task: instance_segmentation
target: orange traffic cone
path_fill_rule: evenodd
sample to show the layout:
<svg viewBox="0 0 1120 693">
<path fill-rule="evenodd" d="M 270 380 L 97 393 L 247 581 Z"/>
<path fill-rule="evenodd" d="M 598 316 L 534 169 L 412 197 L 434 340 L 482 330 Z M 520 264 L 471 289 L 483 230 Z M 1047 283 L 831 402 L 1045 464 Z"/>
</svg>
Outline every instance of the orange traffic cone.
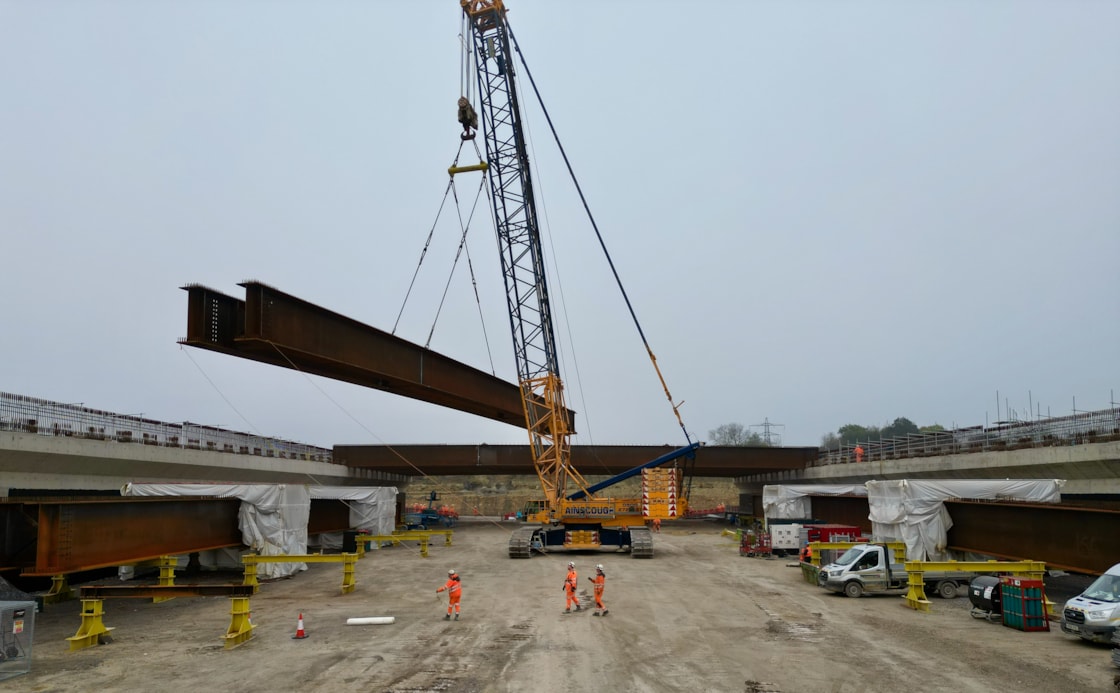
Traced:
<svg viewBox="0 0 1120 693">
<path fill-rule="evenodd" d="M 297 629 L 293 639 L 303 639 L 308 637 L 307 633 L 305 632 L 302 613 L 300 613 L 297 624 Z"/>
</svg>

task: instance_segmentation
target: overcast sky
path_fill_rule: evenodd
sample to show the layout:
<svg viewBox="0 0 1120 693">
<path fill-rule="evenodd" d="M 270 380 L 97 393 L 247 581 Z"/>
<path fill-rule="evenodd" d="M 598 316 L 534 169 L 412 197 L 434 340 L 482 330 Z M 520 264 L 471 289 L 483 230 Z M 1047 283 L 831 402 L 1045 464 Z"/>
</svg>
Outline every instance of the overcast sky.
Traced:
<svg viewBox="0 0 1120 693">
<path fill-rule="evenodd" d="M 567 3 L 509 0 L 509 20 L 664 375 L 695 440 L 724 423 L 771 424 L 785 445 L 814 445 L 846 423 L 881 426 L 903 416 L 920 425 L 966 426 L 1018 415 L 1107 408 L 1120 389 L 1120 4 L 1112 1 L 710 2 L 694 5 L 655 0 Z M 168 421 L 190 421 L 313 443 L 525 443 L 521 429 L 362 388 L 176 344 L 186 333 L 187 282 L 243 297 L 239 282 L 252 278 L 380 329 L 391 330 L 404 306 L 398 336 L 425 344 L 449 276 L 450 286 L 430 347 L 512 381 L 516 376 L 492 220 L 480 213 L 467 236 L 481 307 L 464 263 L 450 273 L 460 231 L 451 201 L 436 221 L 459 140 L 460 12 L 457 0 L 399 2 L 303 0 L 0 0 L 0 255 L 3 259 L 0 390 Z M 522 73 L 524 101 L 569 405 L 579 413 L 577 444 L 680 444 L 681 434 Z M 403 301 L 429 231 L 434 238 L 408 303 Z M 479 178 L 457 181 L 464 210 L 474 201 Z"/>
</svg>

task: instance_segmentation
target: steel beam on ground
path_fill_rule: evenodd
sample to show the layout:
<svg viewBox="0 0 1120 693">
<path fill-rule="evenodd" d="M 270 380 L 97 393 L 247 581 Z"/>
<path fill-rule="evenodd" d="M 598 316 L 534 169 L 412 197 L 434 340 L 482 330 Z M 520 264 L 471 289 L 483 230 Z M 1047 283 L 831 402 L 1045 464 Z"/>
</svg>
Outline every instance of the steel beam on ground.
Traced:
<svg viewBox="0 0 1120 693">
<path fill-rule="evenodd" d="M 1051 504 L 974 502 L 959 500 L 944 503 L 954 524 L 948 533 L 948 545 L 951 550 L 974 552 L 1012 560 L 1036 560 L 1045 562 L 1048 568 L 1059 568 L 1082 573 L 1099 574 L 1111 567 L 1120 555 L 1120 511 L 1098 509 Z"/>
<path fill-rule="evenodd" d="M 187 335 L 180 343 L 360 385 L 463 411 L 524 428 L 525 417 L 518 386 L 425 348 L 257 282 L 245 282 L 245 302 L 200 285 L 183 286 L 188 293 Z M 574 432 L 574 413 L 568 410 L 569 425 Z"/>
<path fill-rule="evenodd" d="M 849 525 L 858 527 L 868 535 L 872 534 L 872 528 L 869 516 L 869 504 L 866 496 L 836 496 L 812 495 L 811 500 L 812 514 L 814 519 L 819 519 L 829 523 Z"/>
<path fill-rule="evenodd" d="M 336 445 L 333 450 L 333 461 L 355 468 L 368 468 L 380 471 L 416 476 L 421 474 L 440 475 L 517 474 L 534 475 L 535 470 L 529 445 L 402 445 L 396 446 Z M 801 469 L 816 456 L 817 448 L 760 448 L 725 446 L 703 446 L 697 451 L 693 475 L 704 477 L 733 477 L 751 474 Z M 654 459 L 677 448 L 667 446 L 572 446 L 571 462 L 584 475 L 614 475 Z"/>
<path fill-rule="evenodd" d="M 146 598 L 151 597 L 167 599 L 174 597 L 209 596 L 252 597 L 254 593 L 253 585 L 207 584 L 183 584 L 181 585 L 94 585 L 81 587 L 80 595 L 82 599 L 131 598 Z"/>
<path fill-rule="evenodd" d="M 83 501 L 41 501 L 30 505 L 38 506 L 38 528 L 35 565 L 23 568 L 24 575 L 54 575 L 132 563 L 165 555 L 176 555 L 217 548 L 242 545 L 242 538 L 238 523 L 239 499 L 173 498 Z"/>
<path fill-rule="evenodd" d="M 349 517 L 350 513 L 350 508 L 346 500 L 335 499 L 311 499 L 307 530 L 308 536 L 328 532 L 339 532 L 351 529 Z"/>
</svg>

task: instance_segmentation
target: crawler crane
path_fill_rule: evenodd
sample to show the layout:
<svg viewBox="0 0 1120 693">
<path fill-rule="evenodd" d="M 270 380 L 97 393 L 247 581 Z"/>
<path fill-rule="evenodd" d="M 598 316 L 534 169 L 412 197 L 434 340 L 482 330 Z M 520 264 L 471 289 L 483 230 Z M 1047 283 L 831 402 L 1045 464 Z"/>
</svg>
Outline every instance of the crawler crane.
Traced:
<svg viewBox="0 0 1120 693">
<path fill-rule="evenodd" d="M 529 558 L 533 549 L 594 549 L 604 546 L 629 547 L 632 556 L 647 558 L 653 555 L 652 535 L 644 520 L 684 516 L 687 504 L 686 469 L 676 461 L 693 459 L 699 443 L 692 443 L 598 484 L 590 484 L 571 464 L 570 436 L 573 428 L 566 414 L 533 189 L 515 78 L 515 42 L 506 20 L 506 10 L 502 0 L 460 0 L 472 37 L 469 41 L 476 70 L 479 104 L 478 114 L 464 99 L 460 99 L 459 121 L 464 127 L 463 140 L 473 138 L 480 119 L 487 161 L 476 166 L 452 167 L 448 173 L 483 170 L 487 174 L 499 247 L 520 386 L 533 460 L 545 496 L 539 511 L 526 518 L 529 524 L 511 533 L 509 557 Z M 641 474 L 642 490 L 640 498 L 616 499 L 599 493 L 618 482 Z M 671 405 L 672 400 L 648 344 L 646 348 Z M 681 422 L 676 404 L 672 408 Z"/>
</svg>

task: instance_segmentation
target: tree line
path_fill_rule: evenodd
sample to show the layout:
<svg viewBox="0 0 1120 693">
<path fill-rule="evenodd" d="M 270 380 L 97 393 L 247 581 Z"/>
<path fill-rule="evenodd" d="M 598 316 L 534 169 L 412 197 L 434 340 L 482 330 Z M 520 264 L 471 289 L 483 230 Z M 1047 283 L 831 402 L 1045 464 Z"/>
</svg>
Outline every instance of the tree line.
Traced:
<svg viewBox="0 0 1120 693">
<path fill-rule="evenodd" d="M 847 424 L 840 427 L 836 432 L 823 435 L 821 441 L 821 448 L 835 448 L 876 439 L 900 437 L 912 434 L 941 431 L 945 430 L 943 426 L 936 424 L 920 427 L 906 417 L 899 417 L 886 426 Z M 740 423 L 727 423 L 709 431 L 710 444 L 721 446 L 736 446 L 767 447 L 770 445 L 756 432 L 751 432 Z"/>
</svg>

